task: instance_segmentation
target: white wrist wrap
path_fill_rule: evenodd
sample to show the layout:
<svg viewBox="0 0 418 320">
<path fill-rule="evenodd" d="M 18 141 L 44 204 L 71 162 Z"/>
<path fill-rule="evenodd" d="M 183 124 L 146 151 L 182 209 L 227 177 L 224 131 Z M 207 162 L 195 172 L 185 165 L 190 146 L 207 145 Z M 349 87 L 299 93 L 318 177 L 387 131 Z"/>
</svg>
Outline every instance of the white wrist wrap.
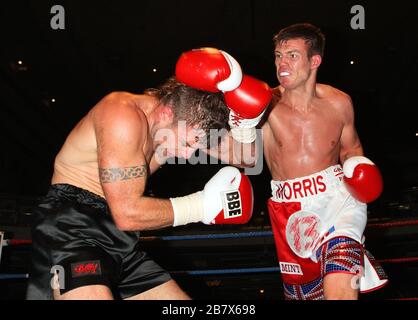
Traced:
<svg viewBox="0 0 418 320">
<path fill-rule="evenodd" d="M 174 220 L 173 227 L 184 225 L 191 223 L 198 222 L 202 221 L 204 214 L 203 197 L 203 193 L 204 192 L 200 191 L 183 197 L 170 198 L 174 213 Z"/>
</svg>

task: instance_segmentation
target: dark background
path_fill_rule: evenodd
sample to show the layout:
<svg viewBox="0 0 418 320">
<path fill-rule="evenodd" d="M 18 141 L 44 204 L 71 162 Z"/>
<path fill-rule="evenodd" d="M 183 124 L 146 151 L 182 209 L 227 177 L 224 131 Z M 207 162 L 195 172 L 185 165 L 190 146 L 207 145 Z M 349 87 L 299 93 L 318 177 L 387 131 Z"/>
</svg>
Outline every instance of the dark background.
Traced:
<svg viewBox="0 0 418 320">
<path fill-rule="evenodd" d="M 183 51 L 202 46 L 210 46 L 223 49 L 235 57 L 247 73 L 265 80 L 272 87 L 277 85 L 274 66 L 272 36 L 281 28 L 291 23 L 307 21 L 319 25 L 328 38 L 324 60 L 319 73 L 319 81 L 330 84 L 351 94 L 355 105 L 357 127 L 367 155 L 380 165 L 387 181 L 385 191 L 397 192 L 401 188 L 417 185 L 418 140 L 417 134 L 418 66 L 418 6 L 412 2 L 403 1 L 387 4 L 377 1 L 304 1 L 254 0 L 170 1 L 154 0 L 147 1 L 3 1 L 0 11 L 1 48 L 0 53 L 0 165 L 1 169 L 0 192 L 21 195 L 40 195 L 45 192 L 52 174 L 53 161 L 67 134 L 86 112 L 106 94 L 117 89 L 135 92 L 160 84 L 173 73 L 176 60 Z M 361 4 L 365 10 L 365 30 L 353 30 L 350 25 L 351 16 L 350 9 L 354 4 Z M 56 3 L 65 8 L 65 30 L 53 30 L 50 26 L 51 8 Z M 183 185 L 188 186 L 187 179 L 194 180 L 196 175 L 186 175 L 181 168 L 170 166 L 170 177 L 164 183 L 171 183 L 177 173 L 181 173 Z M 24 65 L 16 64 L 20 59 Z"/>
<path fill-rule="evenodd" d="M 24 218 L 37 198 L 46 192 L 52 175 L 54 158 L 72 127 L 105 95 L 116 90 L 140 93 L 143 89 L 157 85 L 173 74 L 176 60 L 183 51 L 204 46 L 216 47 L 228 52 L 238 60 L 246 73 L 262 79 L 273 87 L 278 85 L 275 74 L 272 37 L 281 28 L 297 22 L 310 22 L 320 27 L 327 37 L 324 60 L 319 73 L 319 82 L 330 84 L 350 94 L 354 102 L 357 128 L 367 156 L 374 160 L 381 168 L 385 181 L 383 196 L 370 206 L 371 217 L 382 219 L 386 217 L 400 218 L 416 214 L 418 206 L 418 101 L 418 4 L 405 0 L 387 3 L 375 0 L 367 1 L 216 0 L 206 1 L 167 0 L 115 1 L 30 1 L 3 1 L 0 7 L 0 199 L 0 225 L 25 225 Z M 199 190 L 221 165 L 166 165 L 149 180 L 149 193 L 163 197 L 182 195 Z M 262 229 L 269 225 L 265 204 L 270 192 L 268 169 L 260 175 L 251 177 L 256 197 L 254 216 L 249 228 Z M 264 259 L 264 266 L 274 262 L 274 248 L 270 239 L 259 247 L 232 247 L 237 262 L 240 250 L 254 251 L 250 266 Z M 52 30 L 50 8 L 57 3 L 65 8 L 65 30 Z M 352 6 L 358 4 L 365 8 L 365 30 L 353 30 L 350 25 Z M 215 247 L 203 249 L 202 261 L 219 250 Z M 228 259 L 220 260 L 224 266 L 233 265 L 230 251 Z M 259 288 L 260 278 L 251 277 L 255 287 Z M 242 286 L 242 277 L 238 276 L 233 286 Z M 205 232 L 226 230 L 218 227 Z M 217 287 L 217 280 L 211 279 L 212 286 Z M 195 262 L 194 267 L 207 266 Z M 192 227 L 179 231 L 197 230 Z M 269 284 L 275 281 L 264 278 Z"/>
</svg>

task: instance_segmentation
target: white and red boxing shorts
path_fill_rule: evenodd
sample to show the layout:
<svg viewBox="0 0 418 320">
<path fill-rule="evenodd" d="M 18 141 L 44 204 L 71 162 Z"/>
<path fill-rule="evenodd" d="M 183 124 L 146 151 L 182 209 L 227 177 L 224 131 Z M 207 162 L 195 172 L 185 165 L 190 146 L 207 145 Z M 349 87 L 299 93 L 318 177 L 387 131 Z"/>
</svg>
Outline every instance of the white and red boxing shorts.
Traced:
<svg viewBox="0 0 418 320">
<path fill-rule="evenodd" d="M 367 206 L 353 198 L 344 186 L 342 169 L 340 165 L 336 165 L 309 176 L 283 181 L 271 181 L 272 196 L 269 200 L 268 205 L 285 292 L 286 299 L 323 299 L 323 279 L 326 274 L 336 272 L 356 274 L 358 286 L 361 292 L 371 291 L 381 287 L 388 282 L 383 270 L 366 250 L 362 244 L 363 233 L 367 222 Z"/>
</svg>

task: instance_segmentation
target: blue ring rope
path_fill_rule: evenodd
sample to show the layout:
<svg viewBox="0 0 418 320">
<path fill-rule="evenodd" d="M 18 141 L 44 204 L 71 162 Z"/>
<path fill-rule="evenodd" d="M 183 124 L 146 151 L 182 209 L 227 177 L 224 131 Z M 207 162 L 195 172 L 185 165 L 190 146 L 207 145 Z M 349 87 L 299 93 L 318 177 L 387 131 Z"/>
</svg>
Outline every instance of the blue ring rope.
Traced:
<svg viewBox="0 0 418 320">
<path fill-rule="evenodd" d="M 198 275 L 214 275 L 231 274 L 254 273 L 267 273 L 278 272 L 280 271 L 279 267 L 262 267 L 258 268 L 243 268 L 221 269 L 198 270 L 178 271 L 170 271 L 169 274 L 177 274 Z M 26 279 L 30 276 L 27 274 L 0 274 L 0 280 L 19 279 Z"/>
<path fill-rule="evenodd" d="M 192 235 L 167 236 L 158 236 L 142 237 L 142 240 L 156 240 L 168 241 L 191 240 L 214 239 L 244 238 L 253 237 L 268 237 L 273 236 L 273 231 L 258 231 L 256 232 L 246 232 L 234 233 L 214 234 Z"/>
<path fill-rule="evenodd" d="M 256 232 L 246 232 L 234 233 L 216 234 L 194 235 L 165 236 L 158 237 L 156 236 L 146 237 L 142 237 L 143 240 L 150 239 L 154 240 L 171 241 L 191 240 L 214 239 L 223 239 L 257 237 L 268 237 L 273 236 L 272 231 L 258 231 Z M 181 271 L 174 271 L 169 273 L 179 274 L 183 273 L 191 275 L 213 275 L 228 274 L 251 273 L 260 273 L 275 272 L 279 271 L 279 267 L 267 267 L 265 268 L 246 268 L 224 269 L 203 270 Z M 27 274 L 0 274 L 0 280 L 17 279 L 26 279 L 30 276 Z"/>
<path fill-rule="evenodd" d="M 27 274 L 0 274 L 0 280 L 18 279 L 25 279 L 29 278 L 29 275 Z"/>
<path fill-rule="evenodd" d="M 253 273 L 266 273 L 279 272 L 281 268 L 277 267 L 263 267 L 259 268 L 243 268 L 223 269 L 201 270 L 178 271 L 172 271 L 169 273 L 174 274 L 185 274 L 183 273 L 190 275 L 211 275 L 232 274 Z"/>
</svg>

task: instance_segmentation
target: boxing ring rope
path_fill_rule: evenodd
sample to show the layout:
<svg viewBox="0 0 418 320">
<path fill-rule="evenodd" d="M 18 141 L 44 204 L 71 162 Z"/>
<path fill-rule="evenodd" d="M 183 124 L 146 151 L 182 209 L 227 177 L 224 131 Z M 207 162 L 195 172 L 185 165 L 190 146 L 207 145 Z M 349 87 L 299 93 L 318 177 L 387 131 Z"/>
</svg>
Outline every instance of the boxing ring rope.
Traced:
<svg viewBox="0 0 418 320">
<path fill-rule="evenodd" d="M 27 279 L 29 278 L 29 274 L 0 274 L 0 280 L 12 280 Z"/>
<path fill-rule="evenodd" d="M 215 234 L 193 235 L 169 236 L 156 236 L 140 237 L 140 241 L 166 241 L 199 240 L 224 239 L 241 238 L 267 237 L 273 236 L 272 231 L 256 231 L 252 232 L 241 232 L 233 233 Z"/>
<path fill-rule="evenodd" d="M 193 240 L 226 239 L 237 238 L 260 237 L 269 237 L 273 236 L 273 231 L 255 231 L 253 232 L 244 232 L 232 233 L 216 234 L 194 235 L 168 236 L 155 236 L 141 237 L 139 241 L 172 241 L 189 240 Z M 392 222 L 380 223 L 376 223 L 368 224 L 367 227 L 368 229 L 373 228 L 387 228 L 409 226 L 418 225 L 418 219 L 414 220 L 409 220 Z"/>
<path fill-rule="evenodd" d="M 2 245 L 4 246 L 2 247 L 9 246 L 24 245 L 28 245 L 32 244 L 32 240 L 28 240 L 14 239 L 4 239 Z"/>
<path fill-rule="evenodd" d="M 170 271 L 171 274 L 184 274 L 196 276 L 203 275 L 216 275 L 231 274 L 254 273 L 269 273 L 278 272 L 280 271 L 279 267 L 259 267 L 257 268 L 241 268 L 219 269 L 198 270 L 180 271 Z"/>
<path fill-rule="evenodd" d="M 367 224 L 367 228 L 387 228 L 398 227 L 407 226 L 418 225 L 418 220 L 405 220 L 403 221 L 389 222 L 383 223 L 379 223 Z"/>
<path fill-rule="evenodd" d="M 255 238 L 266 237 L 273 237 L 273 231 L 253 231 L 251 232 L 239 232 L 212 234 L 170 235 L 172 236 L 148 236 L 140 237 L 140 241 L 148 242 L 155 241 L 185 241 L 202 240 L 225 239 Z M 170 271 L 171 274 L 198 276 L 207 275 L 214 275 L 260 273 L 276 273 L 280 272 L 280 267 L 254 267 L 252 268 L 241 268 L 219 269 L 196 270 L 176 271 Z M 408 220 L 392 222 L 378 223 L 372 223 L 367 225 L 368 229 L 373 228 L 377 229 L 399 227 L 418 225 L 418 219 L 413 220 Z M 377 262 L 384 264 L 397 264 L 418 262 L 418 257 L 407 257 L 405 258 L 376 259 Z M 0 246 L 0 253 L 2 248 L 2 247 L 13 246 L 30 245 L 33 241 L 25 239 L 3 239 Z M 0 274 L 0 280 L 10 280 L 27 279 L 30 274 Z M 399 299 L 389 299 L 392 300 L 418 300 L 418 298 L 401 298 Z"/>
<path fill-rule="evenodd" d="M 418 262 L 418 257 L 407 257 L 409 258 L 405 258 L 387 259 L 377 259 L 375 260 L 379 263 L 385 264 L 394 263 L 394 264 L 399 263 L 409 263 Z"/>
<path fill-rule="evenodd" d="M 208 234 L 175 235 L 167 236 L 148 236 L 140 237 L 140 241 L 182 241 L 201 240 L 222 239 L 245 238 L 268 237 L 273 237 L 273 231 L 253 231 L 251 232 L 236 232 L 230 233 Z M 418 219 L 414 220 L 409 220 L 392 222 L 368 224 L 367 227 L 368 229 L 373 228 L 387 228 L 409 226 L 418 225 Z M 4 239 L 2 243 L 3 246 L 26 245 L 32 244 L 32 240 L 22 239 Z"/>
</svg>

